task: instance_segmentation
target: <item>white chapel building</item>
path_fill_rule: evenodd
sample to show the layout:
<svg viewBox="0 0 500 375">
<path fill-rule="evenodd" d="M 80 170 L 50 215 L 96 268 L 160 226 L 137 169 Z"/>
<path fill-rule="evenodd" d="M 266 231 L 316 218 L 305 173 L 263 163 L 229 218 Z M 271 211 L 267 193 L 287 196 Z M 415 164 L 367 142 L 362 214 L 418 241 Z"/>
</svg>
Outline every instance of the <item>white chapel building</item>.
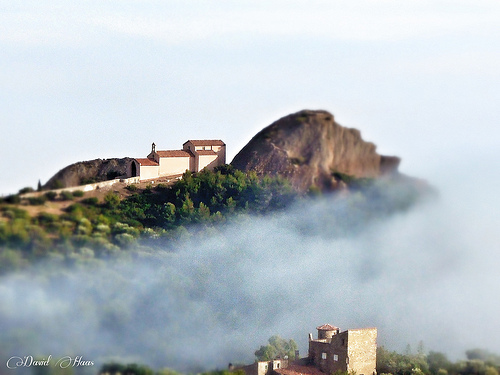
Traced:
<svg viewBox="0 0 500 375">
<path fill-rule="evenodd" d="M 131 162 L 129 174 L 132 177 L 140 177 L 140 181 L 153 179 L 161 177 L 176 176 L 182 175 L 187 170 L 193 172 L 197 172 L 205 168 L 212 170 L 217 166 L 225 164 L 226 154 L 226 146 L 224 142 L 220 140 L 189 140 L 183 144 L 183 150 L 171 150 L 157 151 L 155 143 L 152 144 L 152 149 L 147 158 L 136 158 Z"/>
</svg>

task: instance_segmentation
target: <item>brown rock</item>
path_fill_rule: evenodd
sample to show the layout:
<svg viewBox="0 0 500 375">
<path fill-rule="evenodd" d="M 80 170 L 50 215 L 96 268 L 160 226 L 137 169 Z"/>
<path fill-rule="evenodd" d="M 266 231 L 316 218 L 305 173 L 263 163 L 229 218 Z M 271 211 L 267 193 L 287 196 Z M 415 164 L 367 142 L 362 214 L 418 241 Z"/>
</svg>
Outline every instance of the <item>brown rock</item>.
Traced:
<svg viewBox="0 0 500 375">
<path fill-rule="evenodd" d="M 333 190 L 340 187 L 339 174 L 357 178 L 375 178 L 383 175 L 396 174 L 400 159 L 392 156 L 384 156 L 377 154 L 375 145 L 362 139 L 359 130 L 342 126 L 335 122 L 333 115 L 326 111 L 304 110 L 293 114 L 283 117 L 261 131 L 239 152 L 231 163 L 235 168 L 245 171 L 256 171 L 258 175 L 280 175 L 289 179 L 294 187 L 300 191 L 306 191 L 311 187 L 317 187 L 323 190 Z"/>
<path fill-rule="evenodd" d="M 129 158 L 113 158 L 109 159 L 98 159 L 74 163 L 64 168 L 54 175 L 43 187 L 44 190 L 77 186 L 87 183 L 109 180 L 122 176 L 126 176 L 127 172 L 127 168 L 133 159 Z"/>
</svg>

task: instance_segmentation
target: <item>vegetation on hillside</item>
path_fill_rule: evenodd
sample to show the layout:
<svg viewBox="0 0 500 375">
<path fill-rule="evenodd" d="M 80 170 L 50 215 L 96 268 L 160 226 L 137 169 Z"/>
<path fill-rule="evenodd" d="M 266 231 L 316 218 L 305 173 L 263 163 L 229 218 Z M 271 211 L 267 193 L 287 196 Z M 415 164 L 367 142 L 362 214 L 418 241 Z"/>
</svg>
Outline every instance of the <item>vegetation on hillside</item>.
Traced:
<svg viewBox="0 0 500 375">
<path fill-rule="evenodd" d="M 498 375 L 500 370 L 500 355 L 494 354 L 486 350 L 480 349 L 467 350 L 466 355 L 467 359 L 454 362 L 448 359 L 447 355 L 441 352 L 430 351 L 426 354 L 421 343 L 416 354 L 408 350 L 403 354 L 388 350 L 383 347 L 377 348 L 377 374 L 407 375 Z"/>
<path fill-rule="evenodd" d="M 186 172 L 181 180 L 169 186 L 161 184 L 140 189 L 133 185 L 128 186 L 132 195 L 124 199 L 111 190 L 100 200 L 95 197 L 85 197 L 82 191 L 54 193 L 50 191 L 39 196 L 25 199 L 18 195 L 6 197 L 0 205 L 0 274 L 22 268 L 40 259 L 56 259 L 69 265 L 92 262 L 97 259 L 104 259 L 143 247 L 151 249 L 167 249 L 179 239 L 186 235 L 224 225 L 229 217 L 242 214 L 265 215 L 282 210 L 304 196 L 293 190 L 288 180 L 281 177 L 259 177 L 253 172 L 243 173 L 227 164 L 212 171 L 204 170 L 198 173 Z M 367 211 L 365 216 L 380 215 L 408 208 L 419 196 L 417 189 L 405 187 L 392 194 L 391 183 L 359 182 L 350 178 L 351 190 L 357 195 L 350 207 L 353 211 Z M 23 208 L 23 204 L 43 206 L 49 201 L 63 201 L 71 203 L 61 215 L 44 212 L 31 216 Z M 307 196 L 314 196 L 323 193 L 312 189 Z"/>
<path fill-rule="evenodd" d="M 107 258 L 133 246 L 163 246 L 188 233 L 193 224 L 198 224 L 197 230 L 224 223 L 230 215 L 243 213 L 264 214 L 285 208 L 298 197 L 284 178 L 259 178 L 253 173 L 244 173 L 224 165 L 213 172 L 205 170 L 196 174 L 187 171 L 173 186 L 158 185 L 141 190 L 132 185 L 129 189 L 135 193 L 123 200 L 115 192 L 109 192 L 101 202 L 95 197 L 81 199 L 67 207 L 62 215 L 42 212 L 32 218 L 22 207 L 19 195 L 6 197 L 0 207 L 0 273 L 21 268 L 38 259 L 50 257 L 63 258 L 67 263 L 84 262 L 94 258 Z M 71 200 L 84 194 L 63 192 L 57 196 L 51 191 L 43 195 L 28 199 L 28 204 L 42 205 L 48 200 Z"/>
</svg>

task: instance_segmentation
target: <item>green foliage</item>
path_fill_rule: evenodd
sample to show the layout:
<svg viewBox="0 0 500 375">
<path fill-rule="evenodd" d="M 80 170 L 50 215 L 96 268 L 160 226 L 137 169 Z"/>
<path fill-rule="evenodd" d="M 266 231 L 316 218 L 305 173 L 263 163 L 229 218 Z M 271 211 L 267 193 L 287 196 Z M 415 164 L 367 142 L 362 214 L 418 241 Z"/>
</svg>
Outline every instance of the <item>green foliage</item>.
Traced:
<svg viewBox="0 0 500 375">
<path fill-rule="evenodd" d="M 428 354 L 424 354 L 423 345 L 420 344 L 416 354 L 412 354 L 411 349 L 408 347 L 405 354 L 401 354 L 387 351 L 384 347 L 377 348 L 377 373 L 397 375 L 425 375 L 429 374 L 434 375 L 497 375 L 499 368 L 498 360 L 499 356 L 485 350 L 479 349 L 470 350 L 466 352 L 468 360 L 452 363 L 444 353 L 430 351 Z"/>
<path fill-rule="evenodd" d="M 81 199 L 81 203 L 87 205 L 94 206 L 98 205 L 99 201 L 97 197 L 88 197 L 90 198 L 86 198 L 82 200 Z"/>
<path fill-rule="evenodd" d="M 79 185 L 83 185 L 92 184 L 100 181 L 100 179 L 92 177 L 88 177 L 90 178 L 81 178 L 80 181 Z"/>
<path fill-rule="evenodd" d="M 18 193 L 20 194 L 24 194 L 36 191 L 31 187 L 25 187 L 21 189 L 20 189 Z"/>
<path fill-rule="evenodd" d="M 377 350 L 377 373 L 389 373 L 395 375 L 420 375 L 429 373 L 429 368 L 425 354 L 419 354 L 415 355 L 411 354 L 411 349 L 407 348 L 406 354 L 400 354 L 396 352 L 391 352 L 380 346 Z"/>
<path fill-rule="evenodd" d="M 476 348 L 471 350 L 466 351 L 466 353 L 467 359 L 472 360 L 480 360 L 488 364 L 494 365 L 496 366 L 500 366 L 500 355 L 495 354 L 483 349 Z"/>
<path fill-rule="evenodd" d="M 46 198 L 50 201 L 55 201 L 57 197 L 57 193 L 52 191 L 50 191 L 44 194 Z"/>
<path fill-rule="evenodd" d="M 73 200 L 74 197 L 72 193 L 68 191 L 64 191 L 60 192 L 60 200 L 64 201 Z"/>
<path fill-rule="evenodd" d="M 129 184 L 126 188 L 130 191 L 133 192 L 137 191 L 138 189 L 137 185 L 133 184 Z"/>
<path fill-rule="evenodd" d="M 255 355 L 258 361 L 269 361 L 278 358 L 285 358 L 286 356 L 292 361 L 295 357 L 295 352 L 298 348 L 297 344 L 293 339 L 287 340 L 283 339 L 279 336 L 276 335 L 269 338 L 268 343 L 270 344 L 261 347 L 255 351 Z"/>
<path fill-rule="evenodd" d="M 434 375 L 445 375 L 443 374 L 438 374 L 441 370 L 447 373 L 450 368 L 451 364 L 446 355 L 443 353 L 431 351 L 427 356 L 427 360 L 429 368 L 430 373 Z"/>
<path fill-rule="evenodd" d="M 68 206 L 61 215 L 42 213 L 35 217 L 30 217 L 27 212 L 12 205 L 0 205 L 0 212 L 3 217 L 0 221 L 0 250 L 7 249 L 19 252 L 19 256 L 14 256 L 9 251 L 3 254 L 4 261 L 17 267 L 22 267 L 44 257 L 58 257 L 71 264 L 80 264 L 111 256 L 119 256 L 120 250 L 129 249 L 172 249 L 176 242 L 189 237 L 196 233 L 209 233 L 233 216 L 244 214 L 267 215 L 287 207 L 301 197 L 291 187 L 290 182 L 281 177 L 260 177 L 254 172 L 245 173 L 225 164 L 212 171 L 204 170 L 198 173 L 185 172 L 182 179 L 170 185 L 150 185 L 144 190 L 139 190 L 136 185 L 129 185 L 131 191 L 138 190 L 123 200 L 115 192 L 108 192 L 102 204 L 95 198 L 87 198 Z M 411 202 L 411 197 L 398 195 L 396 199 L 385 204 L 384 195 L 390 186 L 376 184 L 365 191 L 359 191 L 351 195 L 348 204 L 353 212 L 360 211 L 360 215 L 352 214 L 357 218 L 367 214 L 362 210 L 381 213 L 406 208 Z M 63 200 L 73 200 L 74 196 L 83 193 L 63 191 L 59 194 Z M 55 199 L 54 192 L 48 192 L 42 196 L 47 199 Z M 383 202 L 384 207 L 372 207 L 373 202 Z M 308 195 L 322 194 L 312 189 Z M 435 375 L 442 367 L 432 368 Z M 399 373 L 409 375 L 410 368 Z M 421 370 L 427 373 L 425 366 L 419 366 Z M 0 272 L 6 272 L 7 268 L 0 268 Z"/>
<path fill-rule="evenodd" d="M 75 197 L 83 197 L 85 193 L 83 192 L 85 191 L 79 190 L 75 190 L 77 191 L 73 191 L 72 194 Z"/>
<path fill-rule="evenodd" d="M 104 201 L 107 207 L 109 208 L 113 208 L 118 206 L 120 202 L 120 198 L 117 194 L 113 192 L 109 192 L 104 198 Z"/>
<path fill-rule="evenodd" d="M 47 199 L 48 198 L 44 195 L 39 195 L 41 196 L 27 198 L 30 205 L 42 205 L 46 203 Z"/>
<path fill-rule="evenodd" d="M 15 194 L 14 195 L 10 195 L 4 198 L 4 202 L 11 204 L 19 204 L 21 201 L 21 199 L 19 195 Z"/>
<path fill-rule="evenodd" d="M 197 224 L 205 230 L 225 222 L 228 216 L 243 213 L 250 213 L 262 215 L 284 208 L 298 198 L 287 181 L 281 178 L 259 177 L 254 173 L 244 173 L 235 169 L 229 165 L 224 165 L 212 172 L 207 170 L 197 173 L 186 172 L 182 179 L 171 185 L 158 185 L 153 189 L 151 185 L 123 200 L 115 192 L 109 192 L 101 205 L 97 198 L 87 198 L 67 207 L 62 215 L 42 213 L 32 218 L 24 211 L 14 206 L 0 206 L 2 215 L 8 220 L 0 224 L 0 246 L 5 246 L 14 251 L 20 251 L 18 257 L 9 252 L 5 252 L 2 259 L 13 268 L 20 267 L 39 258 L 58 254 L 69 263 L 78 263 L 114 254 L 121 249 L 127 249 L 141 241 L 158 241 L 163 244 L 174 242 L 191 235 L 190 225 Z M 73 192 L 61 191 L 60 200 L 73 200 L 75 196 L 84 195 L 81 191 Z M 43 201 L 56 199 L 56 192 L 47 192 L 42 197 Z M 20 202 L 19 195 L 11 201 Z M 135 185 L 130 185 L 131 190 L 137 190 Z"/>
</svg>

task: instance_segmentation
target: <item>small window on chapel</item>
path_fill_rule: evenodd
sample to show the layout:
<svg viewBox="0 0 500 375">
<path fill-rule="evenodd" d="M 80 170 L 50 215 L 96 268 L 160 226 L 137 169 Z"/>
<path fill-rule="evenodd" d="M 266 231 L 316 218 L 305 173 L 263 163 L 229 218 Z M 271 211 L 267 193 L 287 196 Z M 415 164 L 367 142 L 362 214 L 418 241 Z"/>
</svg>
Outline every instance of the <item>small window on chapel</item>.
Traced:
<svg viewBox="0 0 500 375">
<path fill-rule="evenodd" d="M 334 354 L 334 359 L 333 357 L 334 361 L 338 361 L 338 355 Z"/>
<path fill-rule="evenodd" d="M 324 360 L 327 359 L 327 354 L 328 353 L 324 352 L 322 353 L 322 357 L 320 357 Z"/>
</svg>

